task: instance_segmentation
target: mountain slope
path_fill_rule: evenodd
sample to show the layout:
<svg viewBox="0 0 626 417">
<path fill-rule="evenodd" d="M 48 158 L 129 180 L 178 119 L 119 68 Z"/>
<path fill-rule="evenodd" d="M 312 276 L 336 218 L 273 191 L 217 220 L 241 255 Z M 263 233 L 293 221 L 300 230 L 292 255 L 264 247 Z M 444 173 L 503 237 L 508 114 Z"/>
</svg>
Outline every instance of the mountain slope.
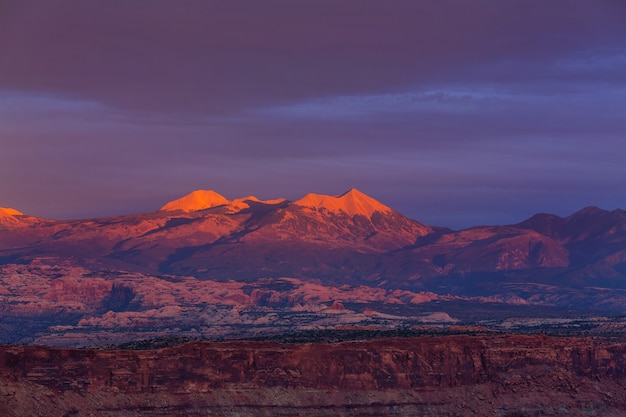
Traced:
<svg viewBox="0 0 626 417">
<path fill-rule="evenodd" d="M 405 217 L 355 189 L 340 196 L 309 195 L 293 203 L 280 199 L 263 201 L 251 196 L 231 201 L 212 191 L 197 191 L 167 204 L 158 212 L 108 218 L 41 223 L 36 229 L 28 230 L 24 233 L 31 245 L 12 245 L 18 238 L 11 236 L 0 249 L 0 255 L 26 261 L 43 256 L 70 259 L 82 265 L 122 268 L 150 273 L 183 273 L 194 276 L 226 279 L 236 277 L 242 272 L 251 273 L 253 278 L 282 275 L 299 276 L 302 270 L 320 268 L 332 273 L 337 263 L 360 264 L 364 253 L 382 253 L 413 244 L 417 238 L 431 232 L 429 227 Z M 269 267 L 272 258 L 278 260 L 275 267 Z"/>
<path fill-rule="evenodd" d="M 609 265 L 615 265 L 626 262 L 626 211 L 619 209 L 608 211 L 594 207 L 587 207 L 569 216 L 562 218 L 554 215 L 538 214 L 517 225 L 517 227 L 534 230 L 557 240 L 570 252 L 570 262 L 571 266 L 583 267 L 599 263 L 608 262 Z"/>
<path fill-rule="evenodd" d="M 241 231 L 214 243 L 178 251 L 161 264 L 160 272 L 194 275 L 217 279 L 225 279 L 233 275 L 240 279 L 253 279 L 265 276 L 273 277 L 288 276 L 317 278 L 338 282 L 354 283 L 362 281 L 371 282 L 381 278 L 380 273 L 374 270 L 378 262 L 376 258 L 390 251 L 413 245 L 418 238 L 432 232 L 431 228 L 406 217 L 354 189 L 339 196 L 329 196 L 309 194 L 300 200 L 280 206 L 261 215 L 250 217 Z"/>
<path fill-rule="evenodd" d="M 355 189 L 338 196 L 311 194 L 293 202 L 282 199 L 262 201 L 252 196 L 228 200 L 210 192 L 201 203 L 170 205 L 179 208 L 126 216 L 66 221 L 40 219 L 4 209 L 0 229 L 0 341 L 86 344 L 90 341 L 170 335 L 236 336 L 277 333 L 290 329 L 332 328 L 343 325 L 391 328 L 432 323 L 476 323 L 512 315 L 531 317 L 626 313 L 626 213 L 588 208 L 567 217 L 539 214 L 517 225 L 477 227 L 458 231 L 430 227 L 406 217 Z"/>
<path fill-rule="evenodd" d="M 591 207 L 564 218 L 546 214 L 539 214 L 517 225 L 477 227 L 459 231 L 433 228 L 408 218 L 356 189 L 337 196 L 309 194 L 293 202 L 281 199 L 263 201 L 251 196 L 229 200 L 214 191 L 197 191 L 167 204 L 158 212 L 106 218 L 65 221 L 44 220 L 22 215 L 15 210 L 5 209 L 0 212 L 0 263 L 27 262 L 44 257 L 100 270 L 111 268 L 155 274 L 185 275 L 203 279 L 252 281 L 268 277 L 289 277 L 318 280 L 335 284 L 360 284 L 432 290 L 440 287 L 441 277 L 449 277 L 449 281 L 468 274 L 495 273 L 503 283 L 510 278 L 510 272 L 530 283 L 557 282 L 566 285 L 622 288 L 626 279 L 626 212 L 617 209 L 611 212 Z"/>
</svg>

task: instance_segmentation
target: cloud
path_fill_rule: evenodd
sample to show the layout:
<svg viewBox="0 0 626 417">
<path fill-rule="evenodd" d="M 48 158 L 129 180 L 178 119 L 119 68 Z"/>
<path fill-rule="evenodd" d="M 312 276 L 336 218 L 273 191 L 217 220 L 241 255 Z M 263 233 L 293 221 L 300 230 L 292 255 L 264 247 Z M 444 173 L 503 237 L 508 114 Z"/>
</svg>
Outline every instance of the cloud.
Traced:
<svg viewBox="0 0 626 417">
<path fill-rule="evenodd" d="M 579 51 L 611 46 L 626 34 L 623 7 L 617 1 L 558 1 L 549 3 L 520 1 L 428 2 L 399 1 L 386 4 L 376 1 L 324 1 L 289 3 L 271 0 L 262 3 L 247 1 L 218 2 L 187 1 L 185 7 L 173 8 L 168 1 L 107 2 L 63 0 L 56 2 L 26 0 L 5 3 L 3 17 L 4 36 L 0 36 L 0 83 L 3 87 L 62 95 L 140 109 L 220 113 L 292 101 L 330 96 L 381 93 L 446 80 L 493 79 L 488 70 L 508 63 L 513 67 L 503 75 L 517 80 L 538 77 L 537 69 L 555 59 Z M 515 71 L 515 65 L 536 65 L 535 71 Z"/>
<path fill-rule="evenodd" d="M 163 1 L 19 0 L 0 3 L 0 202 L 42 216 L 67 217 L 128 213 L 158 208 L 162 203 L 197 188 L 213 188 L 232 198 L 253 193 L 265 199 L 280 196 L 294 199 L 309 191 L 339 193 L 354 186 L 421 220 L 458 226 L 482 219 L 514 220 L 532 210 L 572 211 L 587 204 L 616 205 L 625 198 L 623 165 L 626 97 L 626 7 L 621 1 L 443 1 L 439 2 L 346 0 L 289 2 L 279 1 L 188 1 L 182 6 Z"/>
</svg>

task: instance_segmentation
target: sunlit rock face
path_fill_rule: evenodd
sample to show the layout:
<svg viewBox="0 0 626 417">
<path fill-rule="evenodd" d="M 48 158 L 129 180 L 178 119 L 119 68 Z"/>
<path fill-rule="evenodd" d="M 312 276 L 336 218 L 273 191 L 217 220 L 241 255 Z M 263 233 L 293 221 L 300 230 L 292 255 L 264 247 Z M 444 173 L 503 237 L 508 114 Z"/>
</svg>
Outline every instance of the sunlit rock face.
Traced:
<svg viewBox="0 0 626 417">
<path fill-rule="evenodd" d="M 270 342 L 193 343 L 165 349 L 140 351 L 104 350 L 66 350 L 34 346 L 0 347 L 0 412 L 3 416 L 60 415 L 72 411 L 74 415 L 135 416 L 140 409 L 142 416 L 173 415 L 260 415 L 344 416 L 381 415 L 534 416 L 620 415 L 625 406 L 626 346 L 582 339 L 517 336 L 491 337 L 453 336 L 363 341 L 329 344 L 289 344 Z"/>
</svg>

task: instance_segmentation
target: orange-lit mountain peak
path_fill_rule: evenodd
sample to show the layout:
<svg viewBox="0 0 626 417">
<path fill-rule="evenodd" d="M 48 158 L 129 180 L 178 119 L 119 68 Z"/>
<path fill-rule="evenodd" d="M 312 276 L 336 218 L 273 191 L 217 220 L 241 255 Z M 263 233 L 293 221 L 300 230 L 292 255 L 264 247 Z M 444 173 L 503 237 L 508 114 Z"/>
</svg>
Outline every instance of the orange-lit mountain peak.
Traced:
<svg viewBox="0 0 626 417">
<path fill-rule="evenodd" d="M 179 199 L 169 202 L 162 207 L 159 211 L 170 211 L 181 210 L 186 212 L 197 211 L 219 206 L 227 205 L 231 202 L 223 196 L 216 192 L 211 190 L 197 190 Z"/>
<path fill-rule="evenodd" d="M 250 202 L 271 205 L 281 204 L 287 200 L 283 198 L 267 200 L 262 200 L 252 195 L 235 199 L 231 201 L 213 190 L 197 190 L 181 198 L 169 202 L 159 209 L 162 211 L 176 211 L 178 210 L 188 212 L 198 211 L 220 206 L 225 207 L 228 214 L 234 214 L 245 209 L 250 208 Z"/>
<path fill-rule="evenodd" d="M 0 207 L 0 225 L 5 226 L 17 226 L 23 224 L 23 218 L 17 216 L 23 216 L 23 213 L 11 208 L 4 208 Z"/>
<path fill-rule="evenodd" d="M 314 208 L 322 208 L 334 213 L 342 212 L 351 216 L 358 215 L 362 215 L 370 218 L 374 212 L 390 213 L 393 210 L 372 198 L 354 188 L 345 193 L 337 196 L 332 196 L 310 193 L 306 195 L 302 198 L 294 202 L 295 205 Z"/>
<path fill-rule="evenodd" d="M 11 208 L 4 208 L 0 207 L 0 217 L 10 217 L 14 216 L 23 215 L 23 213 Z"/>
<path fill-rule="evenodd" d="M 235 200 L 232 201 L 248 201 L 261 202 L 261 200 L 255 196 L 254 195 L 250 195 L 245 197 L 235 199 Z"/>
</svg>

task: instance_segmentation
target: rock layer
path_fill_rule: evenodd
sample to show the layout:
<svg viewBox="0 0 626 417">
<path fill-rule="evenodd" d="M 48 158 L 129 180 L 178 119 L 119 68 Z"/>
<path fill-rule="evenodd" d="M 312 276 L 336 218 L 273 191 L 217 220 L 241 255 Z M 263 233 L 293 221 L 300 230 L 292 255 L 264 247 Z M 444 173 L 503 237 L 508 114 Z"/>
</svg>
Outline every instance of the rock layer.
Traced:
<svg viewBox="0 0 626 417">
<path fill-rule="evenodd" d="M 510 336 L 488 337 L 451 336 L 347 342 L 335 344 L 282 344 L 274 342 L 196 342 L 173 348 L 146 351 L 57 349 L 38 346 L 8 346 L 0 349 L 0 394 L 5 400 L 0 403 L 0 414 L 5 416 L 38 415 L 149 416 L 164 415 L 345 416 L 368 415 L 507 416 L 547 416 L 622 415 L 626 407 L 626 344 L 612 344 L 584 339 L 535 336 Z M 31 398 L 44 399 L 36 404 Z"/>
</svg>

